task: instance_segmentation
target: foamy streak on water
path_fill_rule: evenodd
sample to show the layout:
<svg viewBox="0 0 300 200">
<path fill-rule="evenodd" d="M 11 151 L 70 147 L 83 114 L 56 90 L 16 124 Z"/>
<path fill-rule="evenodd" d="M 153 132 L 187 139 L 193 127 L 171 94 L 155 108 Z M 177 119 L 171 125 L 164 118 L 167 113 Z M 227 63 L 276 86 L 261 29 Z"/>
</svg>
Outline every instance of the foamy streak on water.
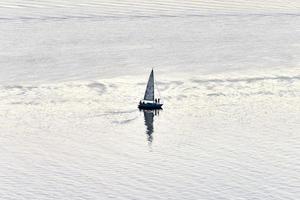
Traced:
<svg viewBox="0 0 300 200">
<path fill-rule="evenodd" d="M 79 81 L 53 84 L 19 85 L 2 85 L 0 88 L 1 92 L 0 101 L 3 106 L 15 105 L 32 106 L 38 105 L 41 106 L 50 106 L 57 105 L 64 106 L 73 105 L 84 106 L 90 110 L 94 109 L 91 105 L 101 107 L 101 110 L 109 110 L 123 102 L 129 102 L 134 105 L 138 100 L 139 94 L 142 94 L 146 83 L 139 78 L 130 76 L 123 78 L 119 77 L 116 79 L 105 79 L 97 81 Z M 299 97 L 300 93 L 300 74 L 279 74 L 273 73 L 274 75 L 269 74 L 258 76 L 230 76 L 225 74 L 216 76 L 195 76 L 188 78 L 189 75 L 180 75 L 178 80 L 175 75 L 171 78 L 165 75 L 159 75 L 160 80 L 157 83 L 157 87 L 165 99 L 174 103 L 178 100 L 186 99 L 192 103 L 196 103 L 204 98 L 235 98 L 262 97 L 266 98 L 271 97 Z M 139 80 L 137 83 L 131 80 Z M 297 73 L 298 69 L 293 71 Z"/>
<path fill-rule="evenodd" d="M 111 17 L 150 16 L 181 16 L 192 15 L 215 14 L 256 13 L 298 13 L 300 8 L 300 1 L 288 1 L 282 0 L 274 1 L 270 0 L 266 1 L 250 0 L 236 0 L 226 1 L 222 0 L 206 1 L 188 1 L 179 0 L 157 1 L 131 1 L 133 0 L 119 1 L 114 0 L 98 1 L 34 1 L 28 0 L 26 1 L 12 1 L 0 3 L 1 19 L 12 19 L 16 18 L 27 19 L 46 19 L 50 17 L 63 19 L 74 18 L 90 18 L 110 16 Z"/>
</svg>

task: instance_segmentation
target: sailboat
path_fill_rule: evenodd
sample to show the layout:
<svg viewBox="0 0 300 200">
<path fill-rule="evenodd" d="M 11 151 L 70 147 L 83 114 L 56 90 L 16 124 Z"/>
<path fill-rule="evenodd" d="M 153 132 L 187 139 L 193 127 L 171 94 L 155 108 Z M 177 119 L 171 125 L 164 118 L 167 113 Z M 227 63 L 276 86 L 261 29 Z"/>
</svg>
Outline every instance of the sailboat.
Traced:
<svg viewBox="0 0 300 200">
<path fill-rule="evenodd" d="M 154 89 L 154 75 L 153 68 L 152 70 L 149 77 L 146 89 L 143 100 L 140 101 L 138 107 L 138 108 L 142 109 L 151 110 L 157 109 L 161 109 L 162 105 L 160 98 L 155 98 Z"/>
</svg>

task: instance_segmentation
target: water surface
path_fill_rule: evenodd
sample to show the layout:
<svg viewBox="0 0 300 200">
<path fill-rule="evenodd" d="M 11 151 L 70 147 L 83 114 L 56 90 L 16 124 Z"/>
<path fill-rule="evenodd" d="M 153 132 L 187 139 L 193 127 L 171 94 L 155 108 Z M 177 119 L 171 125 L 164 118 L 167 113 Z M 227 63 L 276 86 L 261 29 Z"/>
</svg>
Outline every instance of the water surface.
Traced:
<svg viewBox="0 0 300 200">
<path fill-rule="evenodd" d="M 0 196 L 4 199 L 149 199 L 285 199 L 299 199 L 300 147 L 299 137 L 300 125 L 300 80 L 299 55 L 300 19 L 297 12 L 299 4 L 295 2 L 271 1 L 234 1 L 192 2 L 188 4 L 182 1 L 145 1 L 141 2 L 93 1 L 86 3 L 79 1 L 15 1 L 1 3 L 0 36 L 0 179 Z M 158 87 L 165 104 L 161 112 L 139 111 L 137 105 L 144 92 L 146 81 L 153 66 Z"/>
</svg>

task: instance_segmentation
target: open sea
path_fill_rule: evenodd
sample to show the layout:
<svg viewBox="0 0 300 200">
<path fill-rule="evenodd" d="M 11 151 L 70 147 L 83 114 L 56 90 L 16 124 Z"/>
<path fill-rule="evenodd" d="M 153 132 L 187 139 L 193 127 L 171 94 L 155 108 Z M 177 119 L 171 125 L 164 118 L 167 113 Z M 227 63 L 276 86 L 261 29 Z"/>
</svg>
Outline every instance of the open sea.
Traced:
<svg viewBox="0 0 300 200">
<path fill-rule="evenodd" d="M 1 0 L 0 8 L 0 200 L 11 200 L 176 200 L 300 200 L 300 0 L 211 0 L 188 1 L 180 0 L 127 0 L 123 1 L 111 0 L 96 1 L 70 0 Z M 137 110 L 137 104 L 144 94 L 148 77 L 152 67 L 155 73 L 156 85 L 164 102 L 163 110 L 154 112 Z"/>
</svg>

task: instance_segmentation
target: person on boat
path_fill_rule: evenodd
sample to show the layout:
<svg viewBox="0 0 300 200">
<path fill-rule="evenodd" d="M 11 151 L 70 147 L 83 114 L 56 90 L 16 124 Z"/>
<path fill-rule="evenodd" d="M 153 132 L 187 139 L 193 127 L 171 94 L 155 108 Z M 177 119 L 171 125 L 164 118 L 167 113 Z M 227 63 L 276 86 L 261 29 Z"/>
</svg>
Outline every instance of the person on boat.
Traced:
<svg viewBox="0 0 300 200">
<path fill-rule="evenodd" d="M 160 103 L 160 98 L 158 98 L 158 103 Z"/>
<path fill-rule="evenodd" d="M 155 103 L 157 103 L 157 99 L 155 99 Z"/>
</svg>

